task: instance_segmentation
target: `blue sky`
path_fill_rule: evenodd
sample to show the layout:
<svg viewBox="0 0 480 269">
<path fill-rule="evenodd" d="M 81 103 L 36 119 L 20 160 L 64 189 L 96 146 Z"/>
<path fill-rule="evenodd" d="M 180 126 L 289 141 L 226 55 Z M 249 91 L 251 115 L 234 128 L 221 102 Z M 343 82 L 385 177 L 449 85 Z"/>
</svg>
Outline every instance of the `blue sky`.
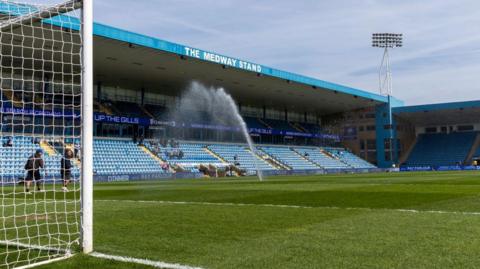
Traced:
<svg viewBox="0 0 480 269">
<path fill-rule="evenodd" d="M 373 0 L 310 0 L 224 0 L 220 1 L 206 0 L 95 0 L 95 21 L 183 44 L 259 63 L 264 65 L 374 92 L 378 91 L 378 67 L 383 51 L 370 47 L 371 32 L 398 32 L 404 34 L 404 47 L 395 50 L 391 53 L 394 95 L 410 104 L 419 104 L 480 99 L 480 2 L 476 0 L 405 0 L 401 1 Z"/>
</svg>

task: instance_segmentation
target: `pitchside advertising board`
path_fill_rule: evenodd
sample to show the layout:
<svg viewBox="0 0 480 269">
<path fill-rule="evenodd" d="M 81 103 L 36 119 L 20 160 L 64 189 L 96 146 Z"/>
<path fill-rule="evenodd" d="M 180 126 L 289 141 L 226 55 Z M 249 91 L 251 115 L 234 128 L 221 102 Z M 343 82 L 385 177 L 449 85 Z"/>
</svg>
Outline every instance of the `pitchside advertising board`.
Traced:
<svg viewBox="0 0 480 269">
<path fill-rule="evenodd" d="M 183 128 L 188 128 L 207 129 L 223 131 L 235 131 L 239 132 L 241 128 L 230 126 L 212 125 L 208 124 L 190 123 L 170 121 L 161 121 L 149 118 L 134 117 L 115 115 L 110 115 L 94 112 L 94 122 L 114 123 L 119 124 L 131 124 L 154 127 L 163 127 L 167 126 Z M 80 118 L 80 114 L 76 111 L 50 111 L 29 109 L 17 108 L 2 108 L 0 115 L 1 119 L 0 121 L 6 123 L 15 123 L 16 120 L 23 123 L 30 121 L 33 121 L 33 117 L 61 117 L 73 119 L 77 119 Z M 312 138 L 329 139 L 337 141 L 341 140 L 339 135 L 329 134 L 315 133 L 317 134 L 285 131 L 281 130 L 256 128 L 249 128 L 249 133 L 256 134 L 264 134 L 290 136 Z"/>
</svg>

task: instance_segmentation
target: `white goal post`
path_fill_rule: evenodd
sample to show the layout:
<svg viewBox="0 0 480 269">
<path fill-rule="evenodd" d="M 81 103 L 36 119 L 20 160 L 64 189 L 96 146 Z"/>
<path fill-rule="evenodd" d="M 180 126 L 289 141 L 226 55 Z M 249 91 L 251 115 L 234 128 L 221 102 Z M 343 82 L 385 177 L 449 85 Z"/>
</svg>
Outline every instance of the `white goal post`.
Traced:
<svg viewBox="0 0 480 269">
<path fill-rule="evenodd" d="M 14 0 L 0 0 L 0 212 L 0 268 L 30 268 L 67 258 L 78 252 L 89 253 L 93 251 L 93 5 L 93 0 L 69 0 L 53 5 L 43 5 L 27 0 L 21 3 Z"/>
<path fill-rule="evenodd" d="M 93 0 L 83 0 L 82 17 L 82 32 L 83 42 L 82 59 L 83 63 L 82 86 L 83 91 L 82 98 L 82 147 L 83 151 L 82 158 L 82 203 L 82 244 L 83 252 L 87 254 L 93 251 Z"/>
</svg>

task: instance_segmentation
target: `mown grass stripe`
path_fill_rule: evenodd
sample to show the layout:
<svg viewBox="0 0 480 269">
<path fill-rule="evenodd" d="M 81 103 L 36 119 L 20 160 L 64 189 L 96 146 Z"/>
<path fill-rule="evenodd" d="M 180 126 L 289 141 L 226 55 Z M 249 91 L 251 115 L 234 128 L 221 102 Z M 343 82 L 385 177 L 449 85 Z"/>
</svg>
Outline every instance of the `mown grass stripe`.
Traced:
<svg viewBox="0 0 480 269">
<path fill-rule="evenodd" d="M 469 215 L 480 216 L 480 212 L 460 211 L 427 210 L 407 209 L 385 208 L 350 207 L 322 206 L 307 206 L 295 205 L 273 204 L 265 204 L 243 203 L 229 203 L 207 202 L 181 201 L 172 201 L 150 200 L 112 200 L 105 199 L 101 200 L 95 200 L 95 202 L 112 202 L 143 203 L 162 204 L 185 205 L 200 205 L 223 206 L 253 206 L 266 207 L 285 208 L 308 209 L 322 209 L 345 210 L 355 210 L 378 211 L 392 211 L 406 213 L 412 213 L 417 214 L 421 213 L 438 214 L 446 214 Z"/>
</svg>

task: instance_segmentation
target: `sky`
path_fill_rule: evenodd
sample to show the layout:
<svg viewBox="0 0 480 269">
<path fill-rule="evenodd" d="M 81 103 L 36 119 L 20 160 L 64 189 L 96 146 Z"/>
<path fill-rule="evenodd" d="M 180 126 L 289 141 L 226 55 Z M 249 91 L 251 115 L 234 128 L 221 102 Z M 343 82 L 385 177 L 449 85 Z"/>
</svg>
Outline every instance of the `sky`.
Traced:
<svg viewBox="0 0 480 269">
<path fill-rule="evenodd" d="M 393 95 L 402 100 L 408 105 L 480 99 L 480 1 L 476 0 L 334 0 L 220 0 L 94 0 L 94 21 L 174 42 L 258 63 L 263 65 L 373 92 L 378 92 L 378 70 L 383 52 L 380 48 L 371 48 L 371 33 L 376 32 L 404 33 L 404 47 L 395 49 L 390 53 L 393 75 Z M 36 0 L 42 2 L 59 2 L 54 0 Z"/>
</svg>

